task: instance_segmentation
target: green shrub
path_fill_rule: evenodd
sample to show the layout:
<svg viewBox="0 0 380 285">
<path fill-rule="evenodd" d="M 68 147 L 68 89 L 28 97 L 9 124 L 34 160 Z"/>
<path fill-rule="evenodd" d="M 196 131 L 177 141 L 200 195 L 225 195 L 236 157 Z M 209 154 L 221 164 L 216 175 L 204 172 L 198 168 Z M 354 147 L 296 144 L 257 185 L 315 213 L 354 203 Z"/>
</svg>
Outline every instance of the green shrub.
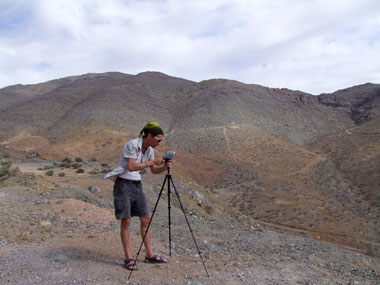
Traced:
<svg viewBox="0 0 380 285">
<path fill-rule="evenodd" d="M 84 173 L 85 172 L 84 169 L 80 168 L 78 169 L 77 169 L 76 173 Z"/>
<path fill-rule="evenodd" d="M 74 159 L 76 160 L 74 161 L 79 162 L 83 162 L 83 159 L 79 157 L 78 157 Z"/>
<path fill-rule="evenodd" d="M 63 172 L 59 173 L 58 174 L 59 177 L 64 177 L 65 175 L 65 173 L 61 173 Z"/>
<path fill-rule="evenodd" d="M 45 175 L 48 176 L 52 176 L 54 173 L 54 171 L 50 170 L 46 172 Z"/>
</svg>

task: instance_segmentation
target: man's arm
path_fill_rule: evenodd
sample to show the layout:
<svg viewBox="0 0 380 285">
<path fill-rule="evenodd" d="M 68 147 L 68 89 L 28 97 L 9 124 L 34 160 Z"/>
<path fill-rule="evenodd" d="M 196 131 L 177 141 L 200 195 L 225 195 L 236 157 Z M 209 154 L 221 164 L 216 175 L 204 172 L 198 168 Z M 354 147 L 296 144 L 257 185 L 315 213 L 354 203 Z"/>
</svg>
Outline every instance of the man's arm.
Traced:
<svg viewBox="0 0 380 285">
<path fill-rule="evenodd" d="M 172 166 L 172 162 L 170 161 L 161 166 L 157 166 L 153 164 L 153 165 L 150 166 L 151 172 L 154 174 L 158 174 L 163 172 L 169 168 L 173 167 Z M 166 161 L 162 159 L 161 159 L 164 163 Z M 148 163 L 150 162 L 149 160 Z"/>
<path fill-rule="evenodd" d="M 156 158 L 156 159 L 145 162 L 138 163 L 135 158 L 128 158 L 127 161 L 128 171 L 132 172 L 135 171 L 139 171 L 145 169 L 146 167 L 150 167 L 153 174 L 161 173 L 167 169 L 165 165 L 161 166 L 161 165 L 166 161 L 161 158 Z"/>
</svg>

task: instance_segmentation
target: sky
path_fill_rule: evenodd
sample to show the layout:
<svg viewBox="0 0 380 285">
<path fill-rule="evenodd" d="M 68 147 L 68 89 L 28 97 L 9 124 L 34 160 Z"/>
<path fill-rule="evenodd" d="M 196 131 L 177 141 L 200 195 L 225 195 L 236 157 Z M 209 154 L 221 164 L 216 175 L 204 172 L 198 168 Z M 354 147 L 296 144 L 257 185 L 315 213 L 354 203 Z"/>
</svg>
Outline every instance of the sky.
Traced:
<svg viewBox="0 0 380 285">
<path fill-rule="evenodd" d="M 132 74 L 148 71 L 156 71 L 197 82 L 217 78 L 223 78 L 275 88 L 287 88 L 317 95 L 369 82 L 380 83 L 380 0 L 187 0 L 11 0 L 0 0 L 0 88 L 15 84 L 32 84 L 73 75 L 114 71 Z"/>
</svg>

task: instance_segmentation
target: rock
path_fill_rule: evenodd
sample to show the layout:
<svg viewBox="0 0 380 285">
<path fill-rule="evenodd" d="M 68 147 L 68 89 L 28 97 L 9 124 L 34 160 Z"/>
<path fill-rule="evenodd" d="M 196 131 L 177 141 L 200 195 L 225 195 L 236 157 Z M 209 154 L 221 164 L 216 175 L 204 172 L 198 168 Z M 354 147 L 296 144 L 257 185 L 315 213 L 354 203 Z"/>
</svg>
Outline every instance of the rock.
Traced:
<svg viewBox="0 0 380 285">
<path fill-rule="evenodd" d="M 199 281 L 195 281 L 191 280 L 192 281 L 189 281 L 185 284 L 188 285 L 202 285 L 204 284 Z"/>
<path fill-rule="evenodd" d="M 197 191 L 194 191 L 194 196 L 195 196 L 194 198 L 196 199 L 198 203 L 205 204 L 207 201 L 206 197 L 201 193 Z"/>
<path fill-rule="evenodd" d="M 59 254 L 55 256 L 54 259 L 55 262 L 59 262 L 64 263 L 70 259 L 65 255 L 63 254 Z"/>
<path fill-rule="evenodd" d="M 88 189 L 91 193 L 98 194 L 102 191 L 97 187 L 93 186 L 89 186 Z"/>
</svg>

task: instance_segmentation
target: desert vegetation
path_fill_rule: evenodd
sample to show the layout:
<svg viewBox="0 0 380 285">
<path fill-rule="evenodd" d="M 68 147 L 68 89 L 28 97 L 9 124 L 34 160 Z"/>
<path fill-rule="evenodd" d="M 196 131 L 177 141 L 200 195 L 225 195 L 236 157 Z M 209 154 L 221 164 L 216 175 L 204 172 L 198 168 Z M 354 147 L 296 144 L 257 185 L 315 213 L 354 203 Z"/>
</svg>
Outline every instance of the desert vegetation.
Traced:
<svg viewBox="0 0 380 285">
<path fill-rule="evenodd" d="M 15 176 L 18 172 L 19 174 L 19 168 L 17 167 L 12 167 L 12 161 L 6 156 L 0 159 L 0 181 L 4 180 L 10 177 Z"/>
</svg>

